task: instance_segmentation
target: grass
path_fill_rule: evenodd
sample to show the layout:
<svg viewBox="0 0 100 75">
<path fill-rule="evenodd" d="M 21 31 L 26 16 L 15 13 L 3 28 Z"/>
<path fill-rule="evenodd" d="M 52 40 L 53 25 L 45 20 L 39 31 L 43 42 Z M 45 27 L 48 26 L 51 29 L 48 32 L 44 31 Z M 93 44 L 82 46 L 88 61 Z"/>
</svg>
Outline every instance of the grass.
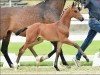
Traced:
<svg viewBox="0 0 100 75">
<path fill-rule="evenodd" d="M 50 53 L 52 50 L 52 44 L 49 42 L 44 42 L 42 43 L 41 43 L 35 46 L 34 49 L 35 50 L 37 54 L 42 55 Z M 93 55 L 97 52 L 99 51 L 100 47 L 100 41 L 93 41 L 90 45 L 86 50 L 85 53 L 89 55 Z M 63 52 L 65 55 L 72 55 L 76 54 L 77 51 L 78 50 L 73 47 L 68 45 L 63 44 L 65 45 L 62 46 Z M 8 49 L 9 53 L 15 53 L 17 55 L 19 51 L 20 47 L 25 43 L 10 43 L 9 47 L 9 51 Z M 24 54 L 24 55 L 28 55 L 29 56 L 33 54 L 27 49 Z M 81 45 L 83 41 L 75 41 L 80 45 Z M 1 52 L 0 54 L 2 55 Z"/>
<path fill-rule="evenodd" d="M 20 62 L 20 66 L 36 66 L 36 62 Z M 39 63 L 39 66 L 53 66 L 53 62 L 51 61 L 46 61 Z M 91 60 L 88 64 L 86 61 L 81 61 L 82 65 L 87 66 L 91 66 L 92 65 L 92 61 Z M 73 61 L 68 61 L 68 64 L 71 66 L 75 65 Z M 3 65 L 2 61 L 1 63 L 0 61 L 0 67 L 4 66 Z M 59 63 L 62 65 L 62 62 Z"/>
<path fill-rule="evenodd" d="M 36 62 L 21 62 L 20 65 L 23 66 L 36 66 Z M 43 62 L 39 63 L 39 66 L 52 66 L 53 64 L 53 62 L 51 61 L 46 61 L 48 62 Z"/>
</svg>

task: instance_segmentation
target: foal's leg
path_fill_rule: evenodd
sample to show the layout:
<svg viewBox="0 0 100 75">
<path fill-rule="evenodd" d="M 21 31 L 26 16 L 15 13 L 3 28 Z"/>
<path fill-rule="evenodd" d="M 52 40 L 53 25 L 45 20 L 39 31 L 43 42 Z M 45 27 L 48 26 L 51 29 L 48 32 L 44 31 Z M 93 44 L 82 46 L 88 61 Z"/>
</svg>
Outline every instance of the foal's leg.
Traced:
<svg viewBox="0 0 100 75">
<path fill-rule="evenodd" d="M 62 49 L 60 47 L 61 51 L 60 51 L 60 57 L 61 57 L 62 63 L 63 65 L 68 65 L 68 63 L 66 61 L 64 57 Z M 48 54 L 49 58 L 54 54 L 56 51 L 57 50 L 57 42 L 52 42 L 53 45 L 54 45 L 54 50 L 51 53 Z M 54 52 L 54 53 L 53 52 Z M 52 53 L 53 53 L 53 54 Z"/>
<path fill-rule="evenodd" d="M 32 53 L 35 57 L 36 58 L 38 58 L 37 61 L 41 61 L 41 57 L 39 60 L 38 56 L 34 50 L 33 47 L 34 46 L 44 41 L 43 40 L 43 39 L 39 37 L 39 38 L 36 39 L 35 42 L 30 45 L 29 46 L 28 48 Z M 20 52 L 24 46 L 22 46 L 19 51 L 19 53 L 20 53 Z M 21 60 L 20 59 L 19 57 L 17 60 L 17 62 L 20 62 L 18 60 Z M 20 55 L 23 55 L 21 54 L 19 54 L 19 56 L 20 57 Z"/>
<path fill-rule="evenodd" d="M 61 52 L 61 49 L 62 43 L 58 42 L 57 47 L 56 56 L 54 64 L 54 68 L 55 67 L 57 71 L 60 71 L 57 64 L 58 64 L 58 59 Z"/>
<path fill-rule="evenodd" d="M 18 65 L 21 55 L 23 54 L 20 53 L 22 49 L 24 46 L 24 44 L 19 50 L 19 52 L 16 62 Z"/>
<path fill-rule="evenodd" d="M 89 61 L 89 60 L 82 50 L 78 44 L 71 41 L 67 38 L 66 38 L 61 42 L 64 43 L 68 44 L 72 46 L 73 46 L 78 49 L 83 56 L 86 60 L 88 63 Z"/>
<path fill-rule="evenodd" d="M 22 55 L 25 51 L 30 45 L 31 44 L 25 43 L 20 49 L 18 55 L 16 62 L 18 64 L 20 59 Z"/>
<path fill-rule="evenodd" d="M 36 58 L 38 56 L 36 52 L 34 51 L 33 47 L 34 45 L 31 46 L 27 48 L 32 52 L 32 53 Z"/>
<path fill-rule="evenodd" d="M 37 40 L 32 44 L 32 46 L 28 47 L 29 49 L 36 58 L 38 56 L 35 51 L 34 52 L 33 46 L 39 44 L 39 43 L 43 42 L 43 39 L 39 37 L 40 38 L 35 39 Z"/>
<path fill-rule="evenodd" d="M 56 51 L 57 49 L 57 42 L 50 42 L 53 44 L 54 48 L 54 50 L 52 51 L 46 56 L 40 59 L 44 60 L 51 57 Z M 60 55 L 63 65 L 68 65 L 68 64 L 65 59 L 63 53 L 62 48 L 60 54 Z"/>
<path fill-rule="evenodd" d="M 38 62 L 39 62 L 43 61 L 41 56 L 41 58 L 40 59 L 34 50 L 33 47 L 34 46 L 44 41 L 43 40 L 43 39 L 39 37 L 40 38 L 36 38 L 38 39 L 29 47 L 28 47 L 32 53 L 35 57 Z"/>
</svg>

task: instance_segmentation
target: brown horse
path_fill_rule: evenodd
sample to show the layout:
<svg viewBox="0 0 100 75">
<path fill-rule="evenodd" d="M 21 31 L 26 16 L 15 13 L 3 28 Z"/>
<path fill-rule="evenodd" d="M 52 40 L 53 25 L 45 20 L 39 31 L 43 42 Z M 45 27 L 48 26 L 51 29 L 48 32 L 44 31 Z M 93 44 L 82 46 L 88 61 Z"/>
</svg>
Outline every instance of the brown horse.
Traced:
<svg viewBox="0 0 100 75">
<path fill-rule="evenodd" d="M 84 54 L 79 45 L 73 42 L 68 39 L 69 35 L 69 31 L 71 18 L 73 18 L 73 17 L 81 21 L 85 20 L 84 19 L 80 13 L 78 9 L 78 7 L 77 9 L 75 5 L 73 2 L 72 6 L 67 9 L 64 13 L 60 19 L 60 20 L 50 24 L 38 23 L 40 22 L 36 23 L 35 23 L 29 26 L 19 30 L 16 32 L 16 35 L 18 35 L 26 30 L 26 36 L 25 34 L 26 38 L 26 41 L 24 45 L 23 45 L 19 51 L 19 53 L 16 61 L 18 65 L 20 58 L 27 48 L 32 45 L 32 46 L 37 44 L 42 40 L 44 39 L 50 41 L 56 41 L 58 42 L 57 46 L 56 57 L 54 67 L 57 68 L 55 69 L 59 71 L 57 64 L 59 55 L 61 51 L 61 49 L 60 49 L 63 43 L 73 46 L 76 48 L 82 53 L 83 57 L 85 57 L 88 62 L 88 59 L 86 55 Z"/>
<path fill-rule="evenodd" d="M 34 6 L 24 7 L 26 8 L 12 7 L 0 8 L 0 40 L 2 40 L 1 52 L 2 52 L 8 63 L 10 67 L 13 67 L 13 64 L 10 59 L 8 55 L 8 47 L 11 35 L 12 32 L 16 32 L 15 31 L 28 26 L 32 24 L 37 22 L 48 23 L 52 23 L 59 20 L 60 16 L 65 4 L 66 0 L 46 0 Z M 47 56 L 49 57 L 56 52 L 56 50 L 57 46 L 56 48 L 57 43 L 55 42 L 53 42 L 53 43 L 55 47 L 54 51 L 53 51 Z M 62 61 L 64 65 L 67 65 L 67 63 L 64 58 L 63 55 L 62 51 L 60 54 Z M 37 54 L 34 51 L 32 47 L 33 46 L 29 47 L 30 50 L 36 58 Z M 25 33 L 22 33 L 24 34 L 21 34 L 22 37 Z"/>
</svg>

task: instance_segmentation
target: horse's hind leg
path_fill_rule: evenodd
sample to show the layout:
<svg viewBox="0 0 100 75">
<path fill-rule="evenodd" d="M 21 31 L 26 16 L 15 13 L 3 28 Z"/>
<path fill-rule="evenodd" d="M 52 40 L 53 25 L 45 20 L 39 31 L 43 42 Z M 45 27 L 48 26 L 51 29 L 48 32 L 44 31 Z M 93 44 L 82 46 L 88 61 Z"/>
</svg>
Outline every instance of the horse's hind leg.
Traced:
<svg viewBox="0 0 100 75">
<path fill-rule="evenodd" d="M 89 60 L 82 50 L 78 44 L 73 42 L 66 38 L 62 40 L 64 41 L 61 43 L 65 43 L 75 47 L 76 48 L 77 48 L 86 60 L 88 63 L 89 61 Z"/>
<path fill-rule="evenodd" d="M 42 60 L 39 62 L 41 62 L 49 58 L 56 52 L 57 46 L 57 42 L 51 42 L 54 46 L 54 50 L 53 50 L 47 55 L 43 56 L 38 60 Z"/>
<path fill-rule="evenodd" d="M 38 39 L 37 37 L 37 39 L 32 45 L 28 47 L 29 49 L 36 58 L 38 56 L 36 52 L 34 51 L 33 46 L 38 44 L 44 41 L 43 40 L 43 39 L 39 37 Z"/>
<path fill-rule="evenodd" d="M 60 48 L 61 49 L 60 54 L 60 55 L 62 62 L 63 65 L 68 65 L 68 64 L 65 59 L 63 53 L 62 49 Z M 57 42 L 53 42 L 52 44 L 54 45 L 54 50 L 51 52 L 53 56 L 53 51 L 55 53 L 57 49 Z M 50 56 L 50 53 L 47 55 Z"/>
<path fill-rule="evenodd" d="M 33 46 L 31 46 L 27 48 L 32 52 L 32 53 L 36 58 L 38 56 L 36 52 L 34 51 Z"/>
<path fill-rule="evenodd" d="M 8 47 L 10 39 L 11 33 L 9 30 L 7 33 L 7 35 L 2 41 L 1 51 L 3 54 L 8 63 L 8 65 L 12 68 L 13 68 L 13 64 L 9 57 L 8 52 Z"/>
</svg>

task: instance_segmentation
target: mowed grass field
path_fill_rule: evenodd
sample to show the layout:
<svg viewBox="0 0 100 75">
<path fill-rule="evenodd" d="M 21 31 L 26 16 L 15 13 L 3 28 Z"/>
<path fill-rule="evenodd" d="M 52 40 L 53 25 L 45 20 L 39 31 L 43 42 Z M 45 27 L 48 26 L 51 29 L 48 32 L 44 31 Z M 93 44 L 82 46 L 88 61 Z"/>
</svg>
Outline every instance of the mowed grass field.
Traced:
<svg viewBox="0 0 100 75">
<path fill-rule="evenodd" d="M 44 42 L 39 44 L 33 47 L 37 54 L 40 55 L 44 55 L 50 53 L 52 50 L 52 44 L 50 42 L 46 41 Z M 93 41 L 86 50 L 85 53 L 88 55 L 93 55 L 97 52 L 100 51 L 99 48 L 100 50 L 100 41 L 99 40 L 97 41 Z M 77 49 L 72 46 L 64 44 L 63 44 L 62 48 L 64 55 L 75 55 L 77 53 Z M 10 43 L 8 52 L 11 53 L 15 53 L 17 55 L 19 51 L 19 50 L 24 43 L 18 43 L 20 42 L 16 43 Z M 24 54 L 25 56 L 28 55 L 26 56 L 31 56 L 32 54 L 29 49 L 27 49 Z M 74 41 L 80 45 L 84 42 L 82 41 Z M 1 55 L 3 54 L 1 53 L 0 53 Z"/>
</svg>

